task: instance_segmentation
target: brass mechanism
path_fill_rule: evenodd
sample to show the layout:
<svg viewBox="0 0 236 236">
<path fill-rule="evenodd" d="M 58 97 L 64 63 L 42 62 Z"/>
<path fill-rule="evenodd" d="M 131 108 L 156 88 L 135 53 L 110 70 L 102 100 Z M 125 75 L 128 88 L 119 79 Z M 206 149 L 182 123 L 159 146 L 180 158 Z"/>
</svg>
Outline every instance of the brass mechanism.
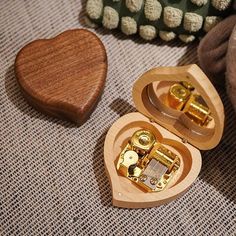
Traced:
<svg viewBox="0 0 236 236">
<path fill-rule="evenodd" d="M 180 158 L 175 154 L 163 145 L 156 141 L 155 135 L 148 130 L 140 130 L 135 132 L 122 152 L 120 153 L 117 165 L 117 169 L 120 174 L 126 177 L 135 183 L 143 189 L 148 192 L 157 192 L 163 190 L 169 182 L 171 178 L 180 167 Z"/>
<path fill-rule="evenodd" d="M 184 82 L 177 83 L 171 86 L 169 90 L 168 96 L 168 100 L 169 106 L 177 110 L 182 111 L 193 121 L 199 125 L 204 126 L 205 126 L 213 119 L 210 115 L 210 110 L 207 105 L 203 99 L 199 94 L 193 93 L 193 92 L 195 88 L 189 83 L 184 81 Z"/>
</svg>

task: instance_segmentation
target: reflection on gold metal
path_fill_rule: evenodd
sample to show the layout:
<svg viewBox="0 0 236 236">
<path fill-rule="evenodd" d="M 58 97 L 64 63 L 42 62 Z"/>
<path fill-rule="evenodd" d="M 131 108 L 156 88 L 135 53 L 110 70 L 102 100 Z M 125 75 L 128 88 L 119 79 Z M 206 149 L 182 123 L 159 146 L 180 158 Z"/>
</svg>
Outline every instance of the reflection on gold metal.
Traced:
<svg viewBox="0 0 236 236">
<path fill-rule="evenodd" d="M 186 81 L 181 81 L 180 84 L 182 85 L 187 89 L 191 91 L 193 91 L 195 89 L 193 85 L 190 83 Z"/>
<path fill-rule="evenodd" d="M 141 130 L 136 132 L 135 132 L 131 139 L 130 143 L 134 150 L 138 153 L 143 154 L 149 150 L 151 149 L 155 142 L 155 137 L 150 131 L 146 130 Z"/>
<path fill-rule="evenodd" d="M 171 107 L 177 110 L 182 110 L 185 104 L 188 100 L 191 94 L 191 91 L 184 87 L 183 85 L 179 84 L 176 84 L 172 85 L 169 91 L 168 95 L 168 99 L 170 107 Z"/>
<path fill-rule="evenodd" d="M 134 133 L 129 141 L 127 145 L 120 154 L 118 159 L 117 168 L 118 172 L 122 175 L 126 177 L 146 191 L 151 192 L 155 192 L 163 190 L 169 182 L 170 180 L 179 168 L 180 164 L 180 158 L 175 154 L 163 145 L 156 141 L 155 135 L 148 130 L 139 130 Z"/>
<path fill-rule="evenodd" d="M 199 125 L 203 126 L 208 124 L 212 119 L 210 115 L 210 110 L 205 102 L 202 97 L 198 94 L 195 94 L 191 91 L 194 91 L 194 87 L 189 83 L 185 81 L 182 82 L 178 83 L 177 83 L 171 86 L 169 90 L 168 97 L 168 102 L 169 106 L 177 110 L 182 111 L 193 121 Z"/>
<path fill-rule="evenodd" d="M 188 101 L 185 106 L 183 110 L 185 113 L 187 115 L 195 122 L 200 125 L 207 125 L 212 118 L 210 116 L 210 111 L 209 109 L 200 95 L 194 94 L 193 94 Z"/>
</svg>

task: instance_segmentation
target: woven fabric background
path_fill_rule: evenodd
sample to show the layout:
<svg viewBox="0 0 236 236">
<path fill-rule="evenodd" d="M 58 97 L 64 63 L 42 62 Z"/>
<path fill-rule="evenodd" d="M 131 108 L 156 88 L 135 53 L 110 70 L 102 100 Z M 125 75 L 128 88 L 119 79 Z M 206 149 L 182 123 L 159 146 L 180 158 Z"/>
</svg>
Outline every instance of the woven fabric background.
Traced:
<svg viewBox="0 0 236 236">
<path fill-rule="evenodd" d="M 197 43 L 186 46 L 177 41 L 170 44 L 162 43 L 157 40 L 152 43 L 145 43 L 137 37 L 127 38 L 117 32 L 112 33 L 102 29 L 93 30 L 104 43 L 108 53 L 109 68 L 105 90 L 101 100 L 91 117 L 81 128 L 71 123 L 51 118 L 38 112 L 29 106 L 23 98 L 16 83 L 13 68 L 14 61 L 16 54 L 24 45 L 37 38 L 50 38 L 68 29 L 85 27 L 83 23 L 85 0 L 15 0 L 0 0 L 0 104 L 1 108 L 0 139 L 0 235 L 192 235 L 236 235 L 236 116 L 223 88 L 218 88 L 224 104 L 227 117 L 224 136 L 220 144 L 214 150 L 202 152 L 203 160 L 203 166 L 200 175 L 190 189 L 184 196 L 169 204 L 159 207 L 147 209 L 121 209 L 113 207 L 111 203 L 111 193 L 108 181 L 104 171 L 103 160 L 103 146 L 106 132 L 113 123 L 121 116 L 135 110 L 131 97 L 132 86 L 137 77 L 150 68 L 157 66 L 173 66 L 193 63 L 197 63 L 197 57 L 196 53 Z"/>
</svg>

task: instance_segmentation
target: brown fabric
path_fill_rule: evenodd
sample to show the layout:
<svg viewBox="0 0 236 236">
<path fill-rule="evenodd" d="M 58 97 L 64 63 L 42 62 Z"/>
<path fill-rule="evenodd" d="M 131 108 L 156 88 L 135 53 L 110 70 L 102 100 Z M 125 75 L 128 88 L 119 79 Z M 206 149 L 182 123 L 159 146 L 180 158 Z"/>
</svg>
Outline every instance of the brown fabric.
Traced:
<svg viewBox="0 0 236 236">
<path fill-rule="evenodd" d="M 150 43 L 144 43 L 139 37 L 127 38 L 116 31 L 112 33 L 103 29 L 94 31 L 100 38 L 106 47 L 109 63 L 107 81 L 102 98 L 90 119 L 81 127 L 43 115 L 27 104 L 21 95 L 14 75 L 13 66 L 16 53 L 27 43 L 38 38 L 48 38 L 53 37 L 68 29 L 84 27 L 83 23 L 85 0 L 27 0 L 23 1 L 15 0 L 0 0 L 0 7 L 0 191 L 0 236 L 66 235 L 117 236 L 176 236 L 235 236 L 236 228 L 235 220 L 236 202 L 236 117 L 225 91 L 221 88 L 219 90 L 225 107 L 226 117 L 225 134 L 220 144 L 213 150 L 202 152 L 203 163 L 201 173 L 186 195 L 171 203 L 157 208 L 132 210 L 115 208 L 111 203 L 111 192 L 104 168 L 103 161 L 103 148 L 105 135 L 110 126 L 122 115 L 134 111 L 131 91 L 134 81 L 143 73 L 150 68 L 158 66 L 173 66 L 193 63 L 197 63 L 197 44 L 185 45 L 177 41 L 167 44 L 157 41 Z"/>
<path fill-rule="evenodd" d="M 198 48 L 198 52 L 199 62 L 201 67 L 207 75 L 211 78 L 214 83 L 224 83 L 224 76 L 226 69 L 226 63 L 225 59 L 227 51 L 229 38 L 236 23 L 236 15 L 232 15 L 225 19 L 221 22 L 215 27 L 201 40 Z"/>
<path fill-rule="evenodd" d="M 227 88 L 229 96 L 233 105 L 236 111 L 236 26 L 235 26 L 230 37 L 226 59 L 226 76 Z"/>
</svg>

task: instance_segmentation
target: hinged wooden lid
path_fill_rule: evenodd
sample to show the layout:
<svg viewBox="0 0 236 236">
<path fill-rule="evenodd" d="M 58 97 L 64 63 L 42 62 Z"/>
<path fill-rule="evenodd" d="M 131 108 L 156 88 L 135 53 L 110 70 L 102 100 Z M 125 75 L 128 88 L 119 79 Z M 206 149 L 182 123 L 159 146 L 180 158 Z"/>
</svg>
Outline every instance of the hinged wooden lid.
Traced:
<svg viewBox="0 0 236 236">
<path fill-rule="evenodd" d="M 160 67 L 152 69 L 143 74 L 135 83 L 133 89 L 133 98 L 136 108 L 143 114 L 185 140 L 200 149 L 205 150 L 214 148 L 219 142 L 223 134 L 224 122 L 224 110 L 222 102 L 217 92 L 207 77 L 197 65 L 193 64 L 188 66 L 176 67 Z M 182 81 L 190 82 L 194 86 L 196 90 L 203 98 L 211 112 L 212 120 L 211 124 L 205 127 L 200 126 L 193 122 L 182 112 L 176 111 L 164 104 L 164 98 L 170 85 Z"/>
</svg>

